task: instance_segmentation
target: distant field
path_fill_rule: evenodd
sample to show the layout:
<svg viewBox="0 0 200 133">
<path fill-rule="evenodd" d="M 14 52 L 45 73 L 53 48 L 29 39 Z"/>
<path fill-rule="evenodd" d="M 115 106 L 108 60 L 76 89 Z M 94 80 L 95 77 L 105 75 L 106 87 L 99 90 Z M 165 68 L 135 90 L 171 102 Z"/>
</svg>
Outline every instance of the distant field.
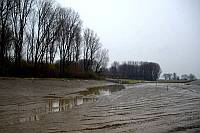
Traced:
<svg viewBox="0 0 200 133">
<path fill-rule="evenodd" d="M 190 80 L 164 80 L 150 81 L 140 80 L 126 79 L 107 79 L 107 81 L 118 83 L 125 84 L 129 84 L 144 83 L 188 83 L 193 81 Z"/>
<path fill-rule="evenodd" d="M 190 80 L 157 80 L 159 81 L 155 81 L 153 82 L 164 83 L 187 83 L 192 81 Z"/>
<path fill-rule="evenodd" d="M 132 84 L 141 83 L 145 81 L 143 80 L 139 80 L 125 79 L 115 79 L 107 78 L 106 80 L 111 82 L 123 84 Z"/>
<path fill-rule="evenodd" d="M 144 80 L 120 80 L 120 83 L 123 84 L 133 84 L 140 83 L 144 82 Z"/>
<path fill-rule="evenodd" d="M 123 79 L 119 81 L 121 82 L 119 83 L 125 84 L 129 84 L 144 83 L 188 83 L 193 81 L 187 80 L 164 80 L 152 81 L 138 80 L 133 80 L 129 79 L 125 80 L 127 79 Z"/>
</svg>

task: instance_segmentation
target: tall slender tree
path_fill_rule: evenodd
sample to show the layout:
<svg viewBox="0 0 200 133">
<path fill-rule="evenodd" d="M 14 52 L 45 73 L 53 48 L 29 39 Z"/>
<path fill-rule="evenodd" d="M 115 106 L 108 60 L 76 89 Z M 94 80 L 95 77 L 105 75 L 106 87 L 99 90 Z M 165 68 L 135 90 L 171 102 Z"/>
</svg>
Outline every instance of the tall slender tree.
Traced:
<svg viewBox="0 0 200 133">
<path fill-rule="evenodd" d="M 94 31 L 90 29 L 89 30 L 88 28 L 84 30 L 83 37 L 83 51 L 84 67 L 85 71 L 90 71 L 92 70 L 93 62 L 94 62 L 97 51 L 101 48 L 101 44 L 100 43 L 99 38 L 95 32 L 94 34 Z"/>
<path fill-rule="evenodd" d="M 25 29 L 27 22 L 28 17 L 31 11 L 32 6 L 34 2 L 34 0 L 15 0 L 14 2 L 13 0 L 12 13 L 12 28 L 14 35 L 14 54 L 15 62 L 18 67 L 20 67 L 21 63 L 22 55 L 23 46 L 24 42 Z"/>
</svg>

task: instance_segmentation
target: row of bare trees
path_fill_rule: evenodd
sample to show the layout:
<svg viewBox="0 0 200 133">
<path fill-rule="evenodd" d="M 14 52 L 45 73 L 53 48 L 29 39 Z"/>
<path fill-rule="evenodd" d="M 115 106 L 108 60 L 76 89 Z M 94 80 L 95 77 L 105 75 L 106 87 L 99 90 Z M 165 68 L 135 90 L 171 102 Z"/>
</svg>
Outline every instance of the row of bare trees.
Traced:
<svg viewBox="0 0 200 133">
<path fill-rule="evenodd" d="M 99 37 L 97 35 L 94 31 L 88 28 L 83 29 L 82 24 L 82 20 L 77 12 L 70 8 L 63 8 L 59 6 L 55 2 L 48 0 L 1 0 L 0 3 L 0 62 L 1 66 L 0 68 L 1 74 L 5 73 L 5 68 L 6 70 L 8 65 L 13 63 L 17 71 L 21 70 L 24 61 L 29 64 L 33 68 L 33 72 L 39 68 L 43 65 L 55 65 L 56 58 L 58 61 L 57 65 L 59 66 L 59 73 L 64 74 L 66 71 L 67 67 L 73 66 L 74 67 L 79 67 L 80 71 L 91 72 L 99 72 L 106 67 L 108 60 L 108 50 L 102 48 Z"/>
<path fill-rule="evenodd" d="M 109 73 L 111 77 L 134 79 L 146 80 L 150 80 L 150 81 L 158 79 L 161 73 L 161 69 L 159 65 L 159 64 L 151 62 L 141 62 L 131 61 L 125 62 L 120 64 L 120 63 L 115 61 L 111 66 L 109 69 Z"/>
<path fill-rule="evenodd" d="M 164 73 L 163 76 L 165 80 L 196 80 L 197 79 L 195 75 L 193 74 L 183 74 L 180 76 L 179 76 L 175 73 Z"/>
</svg>

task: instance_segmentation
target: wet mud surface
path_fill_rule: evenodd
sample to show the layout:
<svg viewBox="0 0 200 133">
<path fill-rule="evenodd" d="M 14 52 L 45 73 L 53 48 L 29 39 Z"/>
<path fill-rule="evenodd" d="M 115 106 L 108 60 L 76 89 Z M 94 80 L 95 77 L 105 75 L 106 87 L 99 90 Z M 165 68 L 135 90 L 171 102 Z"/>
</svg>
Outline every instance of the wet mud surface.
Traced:
<svg viewBox="0 0 200 133">
<path fill-rule="evenodd" d="M 40 133 L 46 132 L 51 133 L 69 132 L 80 133 L 96 132 L 103 133 L 101 132 L 115 133 L 119 132 L 152 133 L 200 133 L 200 87 L 198 83 L 184 84 L 160 84 L 150 83 L 131 85 L 125 85 L 125 89 L 121 86 L 110 85 L 107 83 L 99 83 L 95 82 L 89 83 L 80 83 L 80 86 L 74 85 L 77 91 L 67 89 L 69 88 L 57 89 L 54 83 L 54 90 L 47 91 L 43 91 L 35 89 L 35 93 L 21 92 L 21 93 L 12 88 L 6 93 L 5 85 L 1 80 L 0 84 L 4 87 L 0 87 L 1 94 L 0 103 L 0 132 Z M 95 85 L 95 83 L 101 85 L 109 85 L 106 87 L 90 87 Z M 18 84 L 14 86 L 21 88 L 26 87 L 25 85 Z M 89 89 L 79 89 L 85 87 Z M 8 89 L 11 86 L 7 86 Z"/>
</svg>

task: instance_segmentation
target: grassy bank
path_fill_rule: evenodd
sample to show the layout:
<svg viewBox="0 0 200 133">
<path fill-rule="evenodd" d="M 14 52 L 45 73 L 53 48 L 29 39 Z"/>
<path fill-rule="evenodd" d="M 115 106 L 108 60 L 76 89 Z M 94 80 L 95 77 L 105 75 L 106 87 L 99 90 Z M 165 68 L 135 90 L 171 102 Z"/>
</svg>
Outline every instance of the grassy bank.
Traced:
<svg viewBox="0 0 200 133">
<path fill-rule="evenodd" d="M 155 81 L 148 81 L 151 83 L 187 83 L 192 81 L 190 80 L 159 80 Z M 148 82 L 147 80 L 146 82 Z"/>
<path fill-rule="evenodd" d="M 120 80 L 120 83 L 123 84 L 133 84 L 140 83 L 144 82 L 144 80 Z"/>
<path fill-rule="evenodd" d="M 163 80 L 151 81 L 139 80 L 125 79 L 106 79 L 107 81 L 123 84 L 129 84 L 144 83 L 188 83 L 192 81 L 190 80 Z"/>
<path fill-rule="evenodd" d="M 132 84 L 141 83 L 145 81 L 143 80 L 139 80 L 125 79 L 116 79 L 106 78 L 108 79 L 104 79 L 110 82 L 118 83 L 123 84 Z"/>
</svg>

